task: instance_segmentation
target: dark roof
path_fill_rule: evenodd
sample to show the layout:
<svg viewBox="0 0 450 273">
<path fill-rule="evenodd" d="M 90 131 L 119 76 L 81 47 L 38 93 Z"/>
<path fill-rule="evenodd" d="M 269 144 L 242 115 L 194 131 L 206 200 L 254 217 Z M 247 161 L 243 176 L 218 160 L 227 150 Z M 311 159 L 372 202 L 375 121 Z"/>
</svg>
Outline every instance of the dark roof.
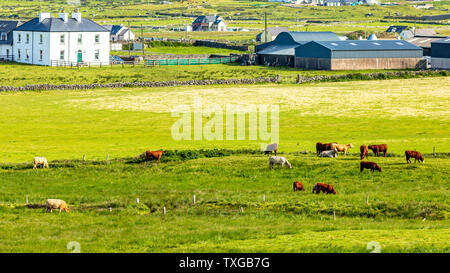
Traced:
<svg viewBox="0 0 450 273">
<path fill-rule="evenodd" d="M 431 42 L 433 43 L 446 44 L 450 44 L 450 36 L 448 37 L 446 37 L 442 39 Z"/>
<path fill-rule="evenodd" d="M 19 21 L 0 20 L 0 32 L 1 34 L 6 33 L 7 35 L 7 39 L 5 40 L 1 40 L 0 38 L 0 44 L 12 44 L 13 40 L 12 34 L 12 30 L 14 29 L 22 23 Z"/>
<path fill-rule="evenodd" d="M 193 23 L 209 23 L 211 22 L 215 24 L 216 24 L 223 20 L 219 17 L 221 16 L 200 16 L 195 19 Z"/>
<path fill-rule="evenodd" d="M 421 48 L 402 40 L 342 40 L 338 41 L 312 41 L 333 51 L 361 51 L 359 50 L 367 51 L 390 50 L 421 50 Z"/>
<path fill-rule="evenodd" d="M 66 23 L 62 19 L 56 18 L 49 18 L 45 19 L 41 22 L 39 22 L 39 18 L 35 18 L 14 29 L 20 31 L 28 31 L 51 32 L 109 32 L 108 29 L 88 19 L 83 18 L 80 22 L 70 17 Z"/>
<path fill-rule="evenodd" d="M 408 28 L 408 26 L 391 26 L 385 31 L 388 32 L 394 32 L 399 33 L 404 30 Z"/>
<path fill-rule="evenodd" d="M 111 28 L 111 34 L 113 35 L 118 34 L 118 33 L 122 28 L 124 26 L 118 25 L 113 25 Z"/>
</svg>

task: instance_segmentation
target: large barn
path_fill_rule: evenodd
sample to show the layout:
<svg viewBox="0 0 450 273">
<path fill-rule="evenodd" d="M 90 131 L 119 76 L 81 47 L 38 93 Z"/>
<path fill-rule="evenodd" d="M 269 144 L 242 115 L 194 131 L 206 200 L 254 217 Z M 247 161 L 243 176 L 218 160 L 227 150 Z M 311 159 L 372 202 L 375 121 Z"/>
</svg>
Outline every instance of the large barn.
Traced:
<svg viewBox="0 0 450 273">
<path fill-rule="evenodd" d="M 416 46 L 407 42 L 398 40 L 346 40 L 344 41 L 312 41 L 296 48 L 295 51 L 295 67 L 307 69 L 334 70 L 351 70 L 374 69 L 412 69 L 418 67 L 422 58 L 423 54 L 422 48 Z"/>
<path fill-rule="evenodd" d="M 450 69 L 450 35 L 449 37 L 441 39 L 442 40 L 433 41 L 431 44 L 431 67 L 434 69 Z"/>
<path fill-rule="evenodd" d="M 257 62 L 258 64 L 278 66 L 294 66 L 295 62 L 295 48 L 311 41 L 324 41 L 339 40 L 338 36 L 332 32 L 282 32 L 273 41 L 256 46 L 255 50 L 258 57 Z"/>
</svg>

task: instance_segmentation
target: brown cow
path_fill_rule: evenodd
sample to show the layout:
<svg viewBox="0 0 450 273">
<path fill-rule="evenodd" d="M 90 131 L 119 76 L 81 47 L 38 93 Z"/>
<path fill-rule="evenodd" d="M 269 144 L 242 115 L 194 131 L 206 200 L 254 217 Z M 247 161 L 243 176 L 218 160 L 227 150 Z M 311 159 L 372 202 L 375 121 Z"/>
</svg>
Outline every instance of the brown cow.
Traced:
<svg viewBox="0 0 450 273">
<path fill-rule="evenodd" d="M 424 163 L 424 159 L 420 152 L 414 151 L 405 151 L 405 154 L 407 163 L 411 163 L 410 157 L 411 158 L 415 158 L 415 164 L 417 160 L 418 161 Z"/>
<path fill-rule="evenodd" d="M 360 172 L 361 172 L 365 169 L 370 169 L 373 173 L 376 170 L 380 172 L 382 171 L 380 166 L 378 165 L 374 162 L 361 161 L 360 164 Z"/>
<path fill-rule="evenodd" d="M 321 192 L 329 194 L 337 194 L 336 190 L 334 189 L 332 185 L 323 183 L 316 183 L 313 187 L 313 189 L 312 193 L 314 193 L 318 194 Z"/>
<path fill-rule="evenodd" d="M 387 144 L 382 144 L 380 145 L 369 145 L 368 148 L 373 151 L 374 155 L 378 157 L 379 153 L 383 152 L 384 153 L 384 157 L 386 157 L 387 149 Z"/>
<path fill-rule="evenodd" d="M 336 142 L 328 143 L 323 143 L 319 142 L 317 143 L 316 144 L 316 149 L 317 155 L 321 155 L 319 154 L 324 151 L 333 150 L 333 144 L 337 144 Z"/>
<path fill-rule="evenodd" d="M 360 152 L 361 160 L 365 158 L 363 157 L 368 158 L 368 147 L 365 145 L 361 145 L 360 148 Z"/>
<path fill-rule="evenodd" d="M 147 151 L 143 154 L 145 155 L 145 160 L 146 162 L 150 160 L 151 159 L 155 159 L 159 162 L 162 156 L 163 152 L 164 151 L 158 150 L 160 151 Z"/>
<path fill-rule="evenodd" d="M 294 192 L 299 191 L 304 191 L 304 188 L 302 183 L 298 181 L 295 181 L 293 184 L 293 188 Z"/>
</svg>

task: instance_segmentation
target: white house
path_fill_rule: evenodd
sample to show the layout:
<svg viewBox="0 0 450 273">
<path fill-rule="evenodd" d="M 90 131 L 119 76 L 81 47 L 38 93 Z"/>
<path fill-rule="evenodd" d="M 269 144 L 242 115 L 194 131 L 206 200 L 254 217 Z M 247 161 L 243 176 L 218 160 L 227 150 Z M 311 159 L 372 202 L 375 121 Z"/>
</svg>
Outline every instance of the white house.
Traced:
<svg viewBox="0 0 450 273">
<path fill-rule="evenodd" d="M 196 19 L 192 24 L 192 30 L 195 31 L 217 31 L 221 32 L 223 31 L 227 31 L 227 25 L 223 19 L 219 16 L 216 15 L 212 16 L 200 16 L 196 18 Z"/>
<path fill-rule="evenodd" d="M 74 12 L 70 19 L 67 13 L 59 13 L 59 18 L 52 18 L 50 13 L 40 13 L 39 18 L 35 18 L 27 22 L 13 30 L 13 42 L 14 61 L 24 63 L 40 65 L 61 65 L 73 63 L 90 63 L 95 64 L 102 63 L 106 64 L 109 63 L 110 53 L 110 34 L 109 30 L 88 19 L 83 19 L 80 12 Z"/>
<path fill-rule="evenodd" d="M 0 59 L 3 60 L 9 60 L 9 61 L 13 60 L 13 48 L 12 50 L 13 42 L 13 29 L 14 29 L 22 23 L 18 21 L 0 21 Z"/>
<path fill-rule="evenodd" d="M 122 25 L 105 25 L 103 26 L 109 30 L 110 30 L 110 37 L 111 41 L 126 41 L 130 40 L 131 41 L 135 40 L 135 35 L 129 28 Z"/>
</svg>

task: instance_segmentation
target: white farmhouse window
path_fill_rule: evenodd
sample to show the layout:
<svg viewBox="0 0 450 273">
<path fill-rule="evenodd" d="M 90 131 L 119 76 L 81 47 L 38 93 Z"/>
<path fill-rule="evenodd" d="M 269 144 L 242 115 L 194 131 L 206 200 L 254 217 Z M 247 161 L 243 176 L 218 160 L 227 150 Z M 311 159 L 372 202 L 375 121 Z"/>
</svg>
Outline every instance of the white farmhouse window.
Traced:
<svg viewBox="0 0 450 273">
<path fill-rule="evenodd" d="M 26 49 L 26 60 L 29 60 L 30 55 L 28 54 L 30 53 L 29 49 Z"/>
<path fill-rule="evenodd" d="M 82 34 L 78 34 L 78 44 L 82 44 Z"/>
<path fill-rule="evenodd" d="M 42 44 L 43 42 L 43 34 L 40 34 L 40 38 L 39 43 Z"/>
<path fill-rule="evenodd" d="M 62 50 L 60 52 L 60 60 L 64 60 L 65 58 L 65 52 L 66 51 Z"/>
<path fill-rule="evenodd" d="M 21 34 L 18 34 L 18 43 L 21 43 Z"/>
<path fill-rule="evenodd" d="M 19 56 L 16 58 L 20 60 L 21 58 L 21 51 L 19 48 L 17 52 L 18 54 L 17 55 Z"/>
<path fill-rule="evenodd" d="M 26 42 L 28 45 L 29 41 L 29 37 L 30 37 L 28 33 L 26 35 Z"/>
<path fill-rule="evenodd" d="M 6 33 L 1 33 L 1 40 L 6 40 L 7 38 L 7 37 Z"/>
<path fill-rule="evenodd" d="M 99 33 L 98 35 L 97 33 L 95 36 L 95 43 L 99 43 L 100 37 Z"/>
<path fill-rule="evenodd" d="M 95 59 L 95 60 L 99 60 L 99 50 L 95 50 L 95 57 L 94 55 Z"/>
<path fill-rule="evenodd" d="M 43 59 L 43 50 L 40 50 L 40 56 L 39 60 L 42 61 Z"/>
<path fill-rule="evenodd" d="M 60 44 L 65 44 L 65 36 L 66 35 L 62 34 L 60 36 Z"/>
</svg>

